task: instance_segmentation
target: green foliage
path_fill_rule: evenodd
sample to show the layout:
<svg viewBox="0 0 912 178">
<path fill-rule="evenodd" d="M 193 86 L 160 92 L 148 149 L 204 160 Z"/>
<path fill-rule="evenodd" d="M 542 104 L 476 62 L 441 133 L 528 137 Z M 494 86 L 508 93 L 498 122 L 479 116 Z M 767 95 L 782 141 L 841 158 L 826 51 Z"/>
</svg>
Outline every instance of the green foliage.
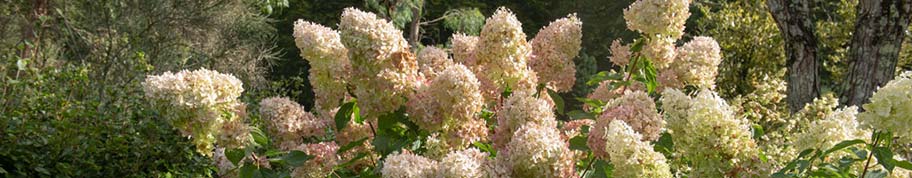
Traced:
<svg viewBox="0 0 912 178">
<path fill-rule="evenodd" d="M 479 35 L 482 28 L 484 24 L 485 19 L 484 15 L 480 12 L 478 8 L 463 8 L 459 9 L 455 9 L 447 11 L 444 16 L 444 26 L 448 29 L 458 32 L 461 32 L 470 35 Z"/>
</svg>

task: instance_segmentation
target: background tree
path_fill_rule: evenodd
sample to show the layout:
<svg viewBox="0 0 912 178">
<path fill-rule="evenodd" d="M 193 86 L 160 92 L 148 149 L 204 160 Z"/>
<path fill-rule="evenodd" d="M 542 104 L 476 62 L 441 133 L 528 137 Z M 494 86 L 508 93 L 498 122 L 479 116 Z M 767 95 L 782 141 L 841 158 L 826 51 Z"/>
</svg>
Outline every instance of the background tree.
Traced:
<svg viewBox="0 0 912 178">
<path fill-rule="evenodd" d="M 845 105 L 859 105 L 867 103 L 875 90 L 894 78 L 896 68 L 900 51 L 912 14 L 912 1 L 908 0 L 861 0 L 857 8 L 857 19 L 848 58 L 850 64 L 843 85 L 841 98 Z"/>
<path fill-rule="evenodd" d="M 813 4 L 808 0 L 768 0 L 767 5 L 770 12 L 776 21 L 785 42 L 786 56 L 787 57 L 786 64 L 788 68 L 786 76 L 788 96 L 786 99 L 791 112 L 796 112 L 819 95 L 820 91 L 820 85 L 818 71 L 819 67 L 818 52 L 818 40 L 815 31 L 815 24 L 811 15 L 811 7 Z"/>
</svg>

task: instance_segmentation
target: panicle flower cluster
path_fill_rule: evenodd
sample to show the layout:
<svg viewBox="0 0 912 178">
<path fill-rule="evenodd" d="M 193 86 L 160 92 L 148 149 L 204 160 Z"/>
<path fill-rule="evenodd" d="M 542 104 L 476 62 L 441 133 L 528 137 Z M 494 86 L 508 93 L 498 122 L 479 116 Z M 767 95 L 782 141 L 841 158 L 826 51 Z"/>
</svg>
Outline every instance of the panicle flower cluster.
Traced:
<svg viewBox="0 0 912 178">
<path fill-rule="evenodd" d="M 421 51 L 418 55 L 417 61 L 419 66 L 419 71 L 426 77 L 431 80 L 432 80 L 436 77 L 438 73 L 442 71 L 449 66 L 453 65 L 453 61 L 449 58 L 446 52 L 442 49 L 435 47 L 431 46 L 423 49 Z"/>
<path fill-rule="evenodd" d="M 203 69 L 192 71 L 184 70 L 177 73 L 166 72 L 156 76 L 148 76 L 142 84 L 146 97 L 153 101 L 159 111 L 169 119 L 170 124 L 184 135 L 190 137 L 200 153 L 211 157 L 214 143 L 218 141 L 225 141 L 228 148 L 237 148 L 245 145 L 249 135 L 245 133 L 247 127 L 243 125 L 245 108 L 237 99 L 243 91 L 241 81 L 232 75 L 219 73 L 215 71 Z M 222 134 L 223 129 L 229 129 Z M 229 126 L 223 127 L 228 122 Z"/>
<path fill-rule="evenodd" d="M 870 103 L 862 105 L 866 112 L 860 113 L 858 117 L 864 127 L 871 128 L 878 130 L 883 130 L 890 131 L 902 141 L 908 144 L 912 139 L 912 71 L 907 71 L 877 90 L 870 99 Z"/>
<path fill-rule="evenodd" d="M 234 119 L 226 122 L 222 124 L 217 140 L 217 143 L 222 146 L 229 148 L 241 148 L 245 146 L 252 141 L 252 137 L 250 134 L 250 127 L 241 119 Z"/>
<path fill-rule="evenodd" d="M 539 31 L 537 35 L 531 40 L 532 54 L 529 64 L 538 75 L 540 84 L 545 84 L 550 88 L 556 91 L 565 92 L 571 90 L 575 81 L 576 67 L 572 60 L 578 55 L 581 47 L 582 31 L 582 23 L 574 13 L 566 17 L 552 22 L 546 27 Z"/>
<path fill-rule="evenodd" d="M 725 101 L 712 91 L 704 89 L 691 99 L 676 89 L 665 90 L 662 100 L 669 125 L 669 129 L 674 135 L 673 139 L 678 152 L 692 161 L 693 169 L 690 173 L 691 177 L 720 177 L 726 174 L 745 176 L 766 173 L 760 173 L 762 165 L 758 165 L 756 156 L 759 151 L 756 144 L 751 138 L 751 133 L 747 120 L 736 118 L 733 111 Z"/>
<path fill-rule="evenodd" d="M 353 93 L 359 98 L 358 104 L 368 118 L 375 118 L 381 114 L 393 111 L 405 103 L 404 96 L 416 87 L 422 79 L 418 73 L 417 62 L 414 55 L 409 52 L 409 47 L 399 30 L 390 22 L 377 17 L 375 14 L 358 10 L 354 8 L 347 8 L 343 11 L 339 26 L 342 33 L 341 39 L 343 44 L 349 48 L 349 56 L 353 70 L 352 82 L 354 89 Z"/>
<path fill-rule="evenodd" d="M 320 178 L 329 176 L 332 172 L 334 167 L 339 163 L 339 158 L 336 153 L 340 147 L 336 143 L 330 142 L 322 142 L 320 143 L 316 143 L 300 145 L 297 149 L 313 157 L 305 162 L 302 166 L 296 167 L 292 173 L 293 177 Z"/>
<path fill-rule="evenodd" d="M 411 153 L 404 149 L 401 153 L 390 154 L 384 161 L 381 171 L 383 178 L 410 178 L 429 177 L 433 177 L 437 171 L 438 167 L 437 161 L 430 159 Z"/>
<path fill-rule="evenodd" d="M 794 136 L 795 140 L 792 144 L 795 148 L 796 151 L 802 151 L 808 149 L 828 149 L 841 141 L 859 139 L 865 139 L 868 132 L 860 128 L 856 118 L 858 111 L 857 106 L 853 106 L 845 108 L 839 109 L 828 115 L 823 119 L 812 122 L 810 127 Z"/>
<path fill-rule="evenodd" d="M 676 54 L 675 52 L 676 48 L 674 44 L 675 40 L 668 38 L 656 38 L 647 40 L 643 46 L 641 52 L 643 56 L 648 57 L 653 64 L 656 69 L 664 69 L 670 66 L 674 62 Z"/>
<path fill-rule="evenodd" d="M 481 110 L 484 103 L 480 90 L 480 84 L 473 73 L 466 67 L 460 64 L 453 64 L 448 66 L 442 71 L 425 87 L 419 87 L 417 92 L 409 97 L 407 110 L 412 120 L 422 128 L 431 131 L 444 130 L 468 120 L 474 119 L 475 114 Z"/>
<path fill-rule="evenodd" d="M 566 142 L 562 140 L 559 131 L 554 127 L 532 123 L 525 124 L 516 131 L 506 148 L 499 152 L 496 160 L 495 173 L 495 177 L 503 176 L 510 177 L 571 177 L 575 176 L 573 156 Z"/>
<path fill-rule="evenodd" d="M 579 136 L 582 134 L 582 130 L 584 126 L 588 126 L 590 127 L 594 125 L 595 121 L 590 119 L 577 119 L 579 120 L 575 120 L 569 121 L 563 124 L 560 130 L 561 130 L 564 140 L 568 140 L 574 137 Z"/>
<path fill-rule="evenodd" d="M 642 177 L 671 178 L 672 174 L 664 156 L 661 153 L 654 151 L 649 142 L 643 141 L 640 134 L 636 132 L 622 120 L 613 120 L 605 126 L 604 138 L 608 139 L 609 144 L 602 148 L 592 148 L 595 149 L 604 149 L 607 153 L 607 157 L 614 166 L 613 177 Z"/>
<path fill-rule="evenodd" d="M 620 39 L 618 39 L 613 41 L 610 47 L 611 57 L 610 55 L 609 60 L 613 63 L 618 66 L 623 66 L 627 65 L 630 61 L 631 53 L 632 53 L 629 45 L 622 45 Z"/>
<path fill-rule="evenodd" d="M 649 36 L 660 36 L 664 38 L 679 39 L 683 34 L 685 27 L 686 20 L 690 16 L 689 7 L 691 0 L 637 0 L 626 9 L 624 11 L 624 18 L 629 29 L 640 32 Z"/>
<path fill-rule="evenodd" d="M 651 98 L 644 92 L 640 91 L 628 91 L 622 96 L 611 101 L 606 105 L 606 109 L 591 128 L 587 143 L 595 155 L 602 158 L 608 156 L 603 148 L 608 144 L 614 144 L 609 142 L 610 138 L 606 138 L 607 129 L 610 123 L 615 120 L 621 120 L 629 124 L 638 133 L 642 135 L 643 141 L 653 141 L 658 139 L 666 122 L 661 118 L 656 109 L 655 104 Z"/>
<path fill-rule="evenodd" d="M 265 120 L 270 133 L 277 141 L 280 148 L 287 150 L 298 146 L 301 142 L 303 138 L 315 137 L 319 137 L 326 134 L 326 129 L 332 122 L 326 117 L 317 117 L 310 113 L 305 111 L 304 107 L 293 101 L 285 97 L 272 97 L 261 100 L 260 105 L 260 111 L 261 117 Z"/>
<path fill-rule="evenodd" d="M 464 150 L 451 152 L 441 159 L 437 166 L 438 168 L 436 175 L 437 178 L 479 178 L 488 177 L 486 166 L 490 164 L 487 159 L 488 153 L 482 152 L 475 148 L 470 148 Z"/>
<path fill-rule="evenodd" d="M 479 40 L 479 36 L 474 36 L 466 35 L 462 33 L 457 33 L 452 36 L 451 42 L 452 44 L 453 58 L 456 63 L 460 63 L 469 67 L 472 68 L 476 67 L 476 56 L 475 58 L 476 48 Z"/>
<path fill-rule="evenodd" d="M 717 69 L 722 60 L 721 55 L 721 50 L 718 43 L 713 38 L 701 36 L 695 38 L 681 47 L 677 49 L 677 58 L 676 71 L 680 73 L 679 78 L 685 83 L 693 85 L 702 88 L 714 88 L 715 84 L 714 84 L 717 73 Z"/>
<path fill-rule="evenodd" d="M 500 88 L 509 88 L 513 89 L 526 88 L 534 88 L 537 81 L 530 84 L 522 84 L 523 80 L 529 78 L 535 73 L 526 65 L 531 51 L 531 47 L 526 40 L 526 36 L 522 30 L 521 24 L 514 14 L 508 9 L 501 7 L 490 17 L 486 21 L 481 32 L 476 52 L 477 65 L 485 66 L 485 77 L 491 80 Z"/>
<path fill-rule="evenodd" d="M 553 110 L 554 106 L 545 100 L 537 97 L 531 93 L 523 91 L 517 91 L 508 97 L 503 103 L 496 116 L 498 125 L 495 129 L 494 142 L 494 147 L 499 149 L 504 147 L 510 140 L 518 129 L 524 125 L 530 123 L 550 128 L 556 128 L 557 124 Z"/>
<path fill-rule="evenodd" d="M 237 78 L 230 74 L 224 74 L 203 68 L 198 70 L 193 71 L 183 70 L 177 73 L 167 72 L 160 75 L 148 76 L 142 84 L 146 97 L 155 100 L 161 104 L 168 104 L 172 106 L 190 109 L 212 107 L 216 105 L 235 104 L 237 99 L 243 91 L 242 82 Z"/>
<path fill-rule="evenodd" d="M 308 61 L 310 66 L 308 78 L 314 88 L 315 102 L 315 109 L 321 116 L 324 115 L 331 109 L 339 106 L 341 101 L 347 97 L 346 83 L 350 78 L 351 65 L 349 61 L 348 50 L 342 43 L 339 32 L 332 29 L 315 23 L 299 20 L 294 23 L 294 30 L 293 34 L 297 47 L 300 49 L 302 58 Z"/>
</svg>

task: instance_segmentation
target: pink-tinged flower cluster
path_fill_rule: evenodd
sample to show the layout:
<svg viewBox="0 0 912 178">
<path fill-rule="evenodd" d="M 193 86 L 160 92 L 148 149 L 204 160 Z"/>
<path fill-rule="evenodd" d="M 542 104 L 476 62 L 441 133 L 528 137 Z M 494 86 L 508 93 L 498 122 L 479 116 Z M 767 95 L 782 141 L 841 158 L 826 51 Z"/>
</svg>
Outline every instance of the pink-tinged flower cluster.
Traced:
<svg viewBox="0 0 912 178">
<path fill-rule="evenodd" d="M 335 153 L 340 149 L 338 145 L 332 142 L 323 142 L 321 143 L 316 143 L 301 145 L 296 149 L 304 152 L 304 153 L 313 157 L 300 166 L 295 168 L 292 173 L 292 177 L 318 178 L 327 177 L 332 173 L 333 169 L 339 162 L 339 156 Z"/>
<path fill-rule="evenodd" d="M 508 143 L 513 136 L 514 132 L 522 126 L 526 124 L 530 124 L 542 125 L 543 127 L 556 128 L 557 124 L 553 110 L 554 106 L 543 99 L 534 96 L 532 93 L 519 91 L 514 93 L 504 101 L 502 106 L 496 115 L 498 125 L 495 129 L 494 142 L 494 147 L 498 149 L 502 148 Z"/>
<path fill-rule="evenodd" d="M 438 167 L 437 161 L 418 155 L 411 153 L 404 149 L 401 153 L 390 154 L 383 162 L 383 168 L 381 169 L 381 173 L 384 178 L 413 178 L 432 177 L 436 174 Z"/>
<path fill-rule="evenodd" d="M 545 84 L 550 88 L 556 91 L 563 92 L 569 91 L 572 87 L 575 81 L 576 67 L 572 60 L 579 54 L 582 36 L 582 23 L 573 13 L 569 16 L 552 22 L 546 27 L 539 31 L 537 35 L 531 40 L 532 54 L 529 64 L 538 75 L 540 84 Z"/>
<path fill-rule="evenodd" d="M 562 140 L 559 132 L 556 128 L 533 123 L 527 123 L 518 129 L 509 143 L 503 150 L 498 153 L 494 170 L 495 177 L 547 177 L 551 178 L 566 177 L 575 177 L 573 154 L 569 148 L 567 143 Z"/>
<path fill-rule="evenodd" d="M 308 78 L 311 84 L 314 88 L 315 102 L 315 111 L 318 111 L 320 115 L 326 115 L 329 110 L 340 105 L 340 101 L 348 97 L 346 88 L 347 82 L 350 78 L 351 65 L 349 61 L 348 50 L 342 43 L 339 32 L 315 23 L 299 20 L 294 23 L 294 30 L 293 35 L 297 46 L 301 52 L 301 57 L 308 61 L 310 66 Z"/>
<path fill-rule="evenodd" d="M 266 121 L 268 131 L 278 144 L 278 147 L 287 150 L 298 146 L 302 142 L 304 138 L 315 137 L 321 137 L 326 134 L 326 130 L 331 124 L 330 117 L 317 117 L 310 113 L 305 111 L 304 107 L 293 101 L 285 97 L 272 97 L 261 100 L 259 109 L 262 119 Z"/>
<path fill-rule="evenodd" d="M 399 30 L 390 22 L 378 17 L 374 13 L 365 12 L 352 8 L 347 8 L 343 11 L 339 26 L 342 43 L 349 48 L 349 56 L 353 70 L 352 83 L 355 87 L 353 92 L 358 99 L 358 106 L 365 112 L 365 117 L 374 118 L 384 113 L 394 111 L 405 103 L 404 96 L 416 88 L 422 79 L 418 72 L 417 62 L 414 55 L 409 51 L 409 47 Z"/>
<path fill-rule="evenodd" d="M 481 111 L 483 104 L 483 99 L 480 92 L 480 84 L 473 73 L 466 67 L 460 64 L 454 64 L 447 67 L 442 71 L 425 87 L 419 88 L 417 92 L 411 96 L 407 105 L 407 110 L 412 120 L 422 128 L 430 131 L 447 130 L 448 128 L 457 126 L 466 121 L 474 119 L 476 113 Z"/>
<path fill-rule="evenodd" d="M 618 66 L 623 66 L 627 65 L 630 61 L 630 60 L 632 53 L 629 45 L 622 45 L 620 39 L 618 39 L 613 41 L 610 47 L 611 57 L 610 55 L 609 60 L 613 63 Z"/>
<path fill-rule="evenodd" d="M 663 69 L 667 68 L 674 62 L 676 54 L 675 52 L 674 39 L 666 38 L 657 38 L 653 39 L 650 39 L 646 41 L 642 48 L 641 54 L 649 59 L 653 64 L 655 68 L 659 69 Z"/>
<path fill-rule="evenodd" d="M 719 45 L 712 37 L 704 37 L 695 37 L 694 39 L 677 49 L 677 61 L 675 65 L 680 80 L 687 84 L 693 85 L 702 88 L 714 88 L 715 84 L 715 80 L 717 73 L 717 69 L 722 60 L 721 55 L 721 50 Z"/>
<path fill-rule="evenodd" d="M 436 77 L 438 73 L 443 71 L 446 67 L 453 65 L 454 63 L 450 58 L 449 60 L 448 54 L 442 49 L 432 46 L 422 49 L 418 56 L 417 61 L 419 66 L 419 70 L 421 74 L 422 74 L 430 80 L 432 80 Z"/>
<path fill-rule="evenodd" d="M 609 102 L 606 106 L 606 108 L 590 130 L 590 134 L 588 138 L 587 145 L 592 149 L 594 154 L 599 157 L 603 157 L 607 156 L 603 149 L 606 144 L 613 144 L 607 142 L 609 138 L 605 137 L 609 124 L 615 120 L 621 120 L 631 127 L 638 133 L 642 135 L 643 141 L 653 141 L 658 139 L 664 127 L 665 122 L 656 110 L 655 104 L 651 98 L 644 92 L 640 91 L 627 91 L 624 95 Z"/>
<path fill-rule="evenodd" d="M 476 58 L 475 54 L 477 45 L 479 40 L 479 36 L 471 36 L 460 33 L 455 33 L 452 37 L 451 41 L 452 45 L 453 58 L 456 63 L 460 63 L 469 67 L 473 68 L 477 66 Z"/>
</svg>

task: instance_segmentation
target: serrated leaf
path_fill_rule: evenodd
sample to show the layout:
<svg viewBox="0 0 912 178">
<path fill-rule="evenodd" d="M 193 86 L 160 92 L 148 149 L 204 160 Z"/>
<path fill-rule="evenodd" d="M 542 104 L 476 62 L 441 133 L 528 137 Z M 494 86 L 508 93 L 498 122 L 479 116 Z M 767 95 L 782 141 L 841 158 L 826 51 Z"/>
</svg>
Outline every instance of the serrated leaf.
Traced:
<svg viewBox="0 0 912 178">
<path fill-rule="evenodd" d="M 348 102 L 343 104 L 337 112 L 334 118 L 335 122 L 336 129 L 340 131 L 346 126 L 351 119 L 351 117 L 355 103 L 353 100 L 352 102 Z"/>
<path fill-rule="evenodd" d="M 564 113 L 565 103 L 561 96 L 556 92 L 550 89 L 546 89 L 548 93 L 555 105 L 555 109 L 557 110 L 557 113 L 563 115 Z"/>
<path fill-rule="evenodd" d="M 265 146 L 269 145 L 269 139 L 265 134 L 265 133 L 260 130 L 260 129 L 256 127 L 252 127 L 250 130 L 251 137 L 252 137 L 255 143 L 261 146 Z"/>
<path fill-rule="evenodd" d="M 297 167 L 303 165 L 306 161 L 311 159 L 315 157 L 311 155 L 307 155 L 306 153 L 297 150 L 293 150 L 288 152 L 283 158 L 284 162 L 293 167 Z"/>
</svg>

